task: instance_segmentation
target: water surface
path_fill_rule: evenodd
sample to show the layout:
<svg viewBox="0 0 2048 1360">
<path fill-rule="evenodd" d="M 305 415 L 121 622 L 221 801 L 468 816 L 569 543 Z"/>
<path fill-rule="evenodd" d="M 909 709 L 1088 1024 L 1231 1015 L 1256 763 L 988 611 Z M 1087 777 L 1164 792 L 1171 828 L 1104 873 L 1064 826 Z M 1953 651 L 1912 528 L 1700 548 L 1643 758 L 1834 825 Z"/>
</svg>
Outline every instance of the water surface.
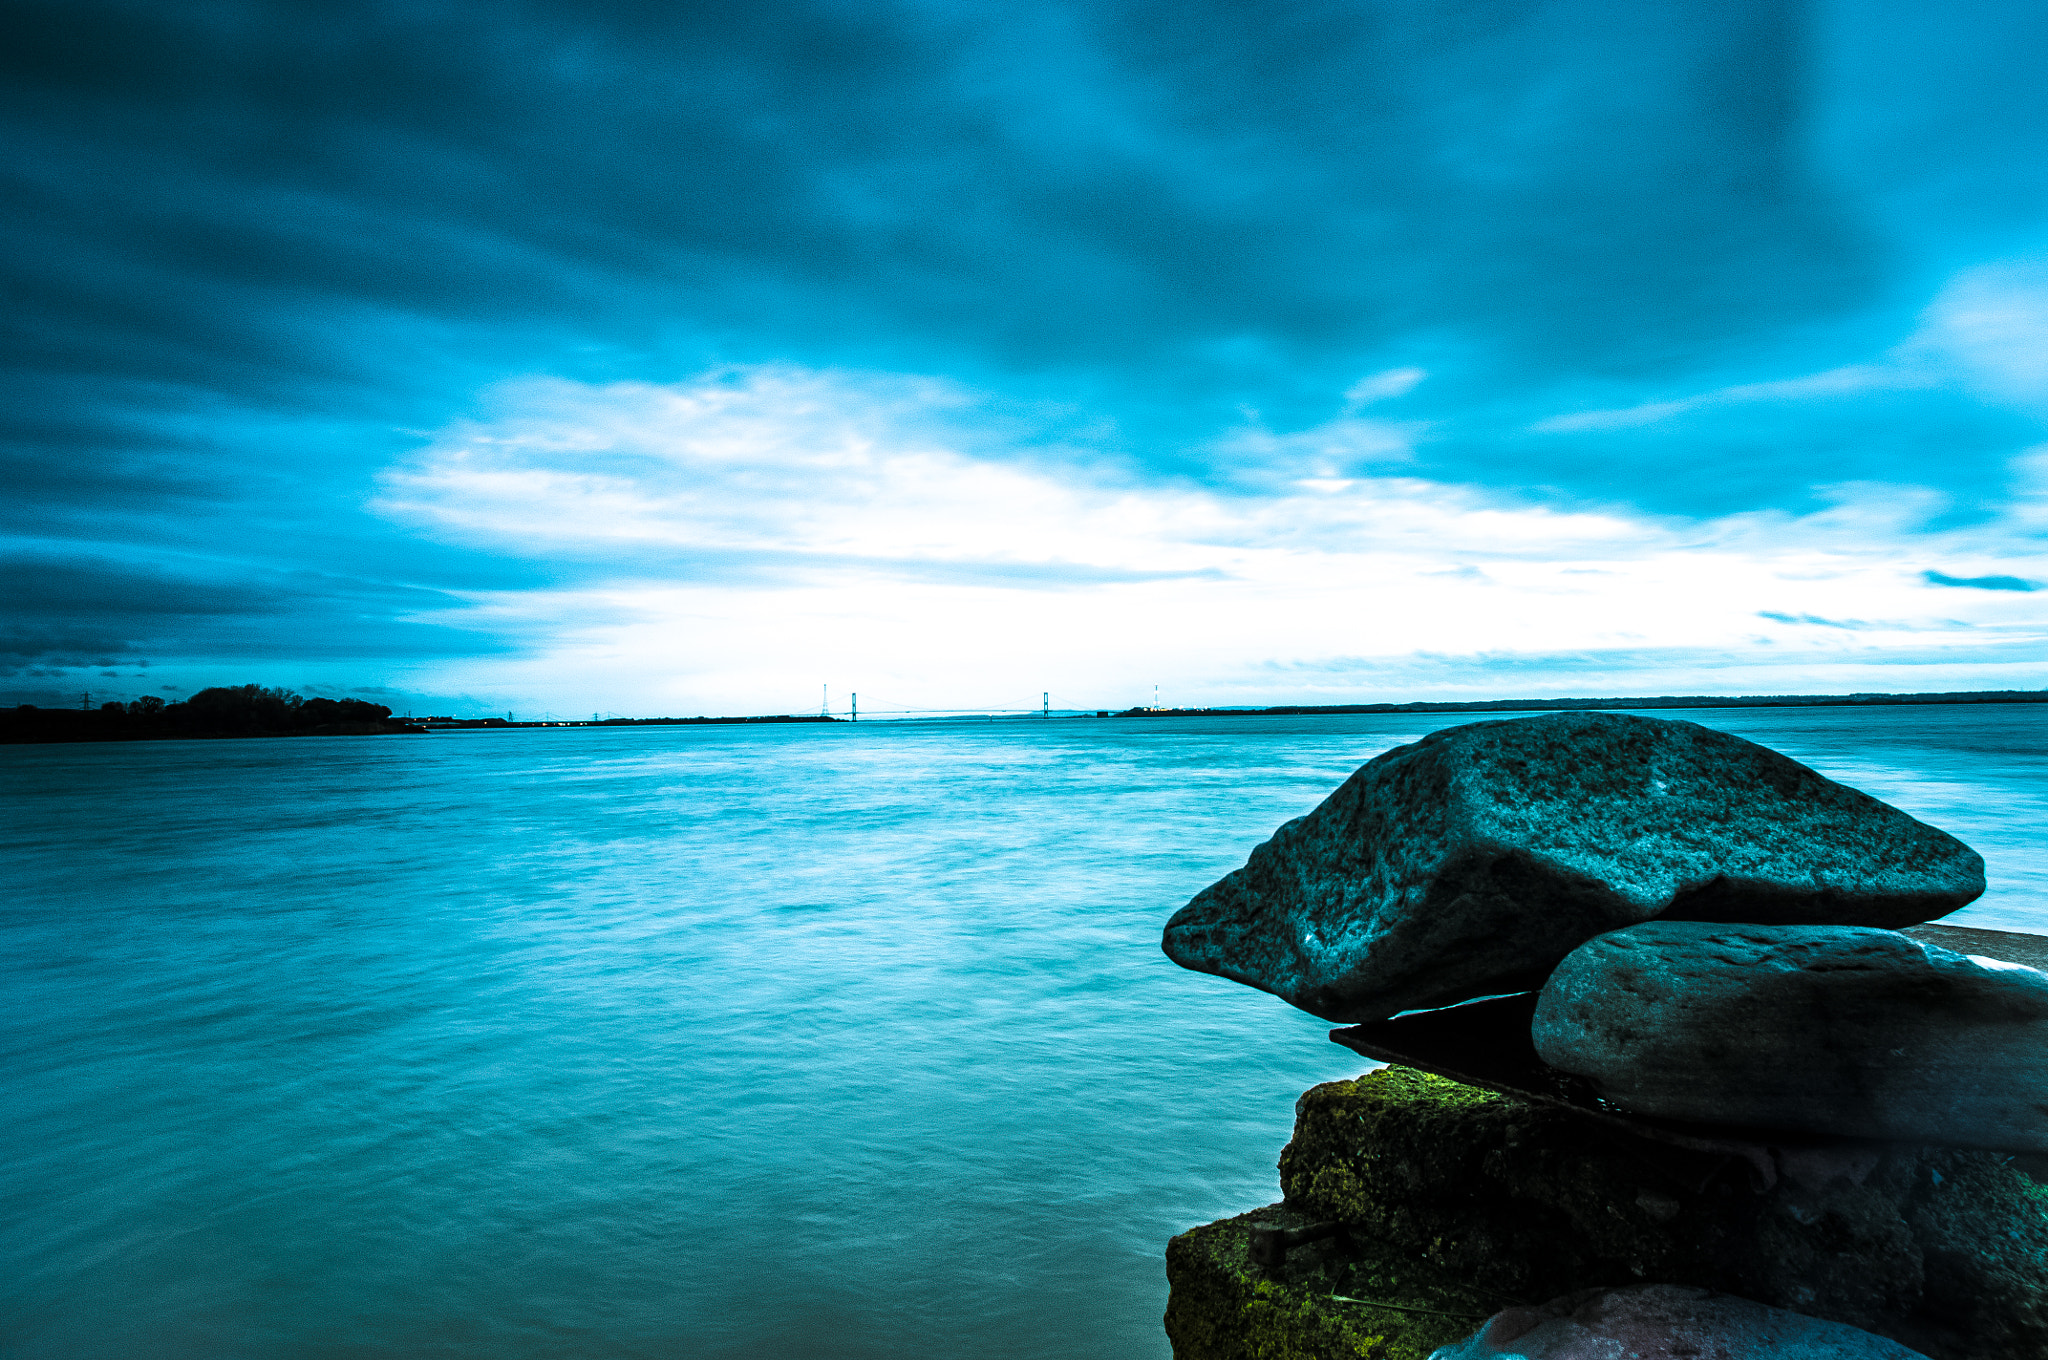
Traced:
<svg viewBox="0 0 2048 1360">
<path fill-rule="evenodd" d="M 0 1058 L 10 1153 L 0 1170 L 0 1353 L 10 1357 L 901 1357 L 1165 1357 L 1163 1243 L 1174 1231 L 1277 1199 L 1274 1164 L 1302 1088 L 1359 1070 L 1319 1021 L 1253 990 L 1177 969 L 1157 951 L 1164 917 L 1371 756 L 1458 717 L 1353 716 L 489 731 L 427 736 L 0 748 L 6 895 L 0 921 Z M 2048 708 L 1990 707 L 1667 712 L 1741 732 L 1960 835 L 1986 855 L 1992 888 L 1955 923 L 2048 932 Z"/>
</svg>

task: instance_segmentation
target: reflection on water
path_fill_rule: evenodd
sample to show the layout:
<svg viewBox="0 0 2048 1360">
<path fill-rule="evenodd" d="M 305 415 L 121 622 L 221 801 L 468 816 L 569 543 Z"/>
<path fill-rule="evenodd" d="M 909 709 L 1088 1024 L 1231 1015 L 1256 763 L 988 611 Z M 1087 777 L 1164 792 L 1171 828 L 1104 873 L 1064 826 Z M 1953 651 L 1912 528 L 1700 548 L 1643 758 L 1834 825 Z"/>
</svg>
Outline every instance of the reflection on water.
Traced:
<svg viewBox="0 0 2048 1360">
<path fill-rule="evenodd" d="M 1162 1245 L 1170 1233 L 1276 1198 L 1274 1163 L 1302 1088 L 1360 1068 L 1315 1019 L 1249 989 L 1176 969 L 1156 949 L 1164 917 L 1372 755 L 1457 718 L 1352 716 L 761 728 L 565 729 L 386 738 L 5 748 L 5 1095 L 13 1152 L 1 1169 L 0 1334 L 9 1357 L 620 1356 L 1164 1356 Z M 1743 710 L 1681 714 L 1764 742 L 1959 835 L 1986 855 L 1992 889 L 1954 923 L 2048 932 L 2048 862 L 2033 834 L 2048 811 L 2048 710 L 1999 708 Z"/>
</svg>

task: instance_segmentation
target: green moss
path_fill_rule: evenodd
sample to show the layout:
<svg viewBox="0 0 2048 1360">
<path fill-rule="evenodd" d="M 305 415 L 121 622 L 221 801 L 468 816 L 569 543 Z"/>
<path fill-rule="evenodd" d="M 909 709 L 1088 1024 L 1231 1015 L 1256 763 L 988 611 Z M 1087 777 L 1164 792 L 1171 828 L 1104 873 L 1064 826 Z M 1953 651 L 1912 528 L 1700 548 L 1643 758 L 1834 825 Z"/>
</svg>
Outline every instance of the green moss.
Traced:
<svg viewBox="0 0 2048 1360">
<path fill-rule="evenodd" d="M 1653 1281 L 1709 1287 L 1891 1336 L 1938 1360 L 2041 1360 L 2048 1344 L 2048 1191 L 1994 1154 L 1895 1146 L 1851 1173 L 1758 1189 L 1744 1160 L 1648 1142 L 1564 1111 L 1459 1085 L 1412 1069 L 1393 1068 L 1311 1089 L 1298 1103 L 1295 1135 L 1279 1159 L 1284 1204 L 1177 1237 L 1167 1253 L 1174 1292 L 1167 1319 L 1179 1360 L 1326 1356 L 1405 1360 L 1475 1331 L 1479 1318 L 1507 1305 L 1538 1303 L 1582 1289 Z M 1280 1272 L 1263 1272 L 1245 1256 L 1246 1232 L 1261 1215 L 1289 1225 L 1339 1221 L 1349 1235 L 1297 1250 Z M 1454 1320 L 1339 1303 L 1331 1295 L 1404 1303 L 1466 1315 Z"/>
<path fill-rule="evenodd" d="M 1448 1295 L 1399 1280 L 1385 1270 L 1363 1266 L 1346 1242 L 1320 1242 L 1293 1249 L 1284 1265 L 1270 1269 L 1251 1263 L 1248 1247 L 1251 1227 L 1303 1227 L 1303 1218 L 1283 1205 L 1275 1205 L 1196 1229 L 1172 1239 L 1166 1252 L 1171 1292 L 1165 1324 L 1177 1360 L 1425 1360 L 1434 1350 L 1469 1335 L 1484 1316 L 1461 1291 Z M 1449 1317 L 1352 1301 L 1359 1299 L 1453 1312 Z"/>
<path fill-rule="evenodd" d="M 1407 1069 L 1389 1068 L 1355 1080 L 1313 1087 L 1299 1102 L 1295 1135 L 1279 1161 L 1286 1202 L 1311 1218 L 1359 1224 L 1372 1240 L 1400 1244 L 1422 1271 L 1502 1299 L 1534 1303 L 1581 1286 L 1579 1280 L 1621 1284 L 1652 1277 L 1670 1254 L 1671 1236 L 1656 1219 L 1672 1199 L 1655 1166 L 1634 1166 L 1595 1126 L 1573 1116 Z M 1544 1242 L 1540 1260 L 1522 1249 L 1522 1243 Z"/>
</svg>

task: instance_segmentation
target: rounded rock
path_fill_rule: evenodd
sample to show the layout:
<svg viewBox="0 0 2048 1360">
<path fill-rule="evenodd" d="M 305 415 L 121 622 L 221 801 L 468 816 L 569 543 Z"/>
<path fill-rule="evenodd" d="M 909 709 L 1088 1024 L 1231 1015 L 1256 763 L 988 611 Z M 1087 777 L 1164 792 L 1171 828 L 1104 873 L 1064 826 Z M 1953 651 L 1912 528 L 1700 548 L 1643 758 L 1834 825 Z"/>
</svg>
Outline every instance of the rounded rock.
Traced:
<svg viewBox="0 0 2048 1360">
<path fill-rule="evenodd" d="M 1703 1289 L 1654 1284 L 1584 1292 L 1538 1307 L 1508 1309 L 1494 1316 L 1465 1342 L 1435 1350 L 1429 1360 L 1612 1360 L 1620 1355 L 1648 1360 L 1840 1360 L 1927 1360 L 1917 1351 L 1868 1332 Z"/>
<path fill-rule="evenodd" d="M 2048 1151 L 2048 974 L 2020 965 L 1966 956 L 1887 930 L 1846 927 L 1759 926 L 1657 920 L 1603 935 L 1573 950 L 1544 985 L 1532 1023 L 1536 1051 L 1546 1063 L 1591 1080 L 1604 1098 L 1635 1113 L 1698 1123 L 2019 1152 Z"/>
</svg>

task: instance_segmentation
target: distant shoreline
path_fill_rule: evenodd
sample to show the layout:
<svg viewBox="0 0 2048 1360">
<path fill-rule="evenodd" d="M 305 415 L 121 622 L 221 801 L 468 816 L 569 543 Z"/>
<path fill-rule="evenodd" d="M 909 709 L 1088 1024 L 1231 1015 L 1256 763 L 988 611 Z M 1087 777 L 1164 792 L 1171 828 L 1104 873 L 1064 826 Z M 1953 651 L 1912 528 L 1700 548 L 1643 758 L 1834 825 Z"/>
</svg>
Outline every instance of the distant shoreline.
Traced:
<svg viewBox="0 0 2048 1360">
<path fill-rule="evenodd" d="M 1895 694 L 1869 693 L 1818 695 L 1675 696 L 1440 701 L 1398 703 L 1160 708 L 1136 707 L 1123 710 L 1063 710 L 1052 717 L 1225 717 L 1348 714 L 1403 714 L 1794 707 L 2017 703 L 2048 703 L 2048 691 L 1997 690 Z M 414 718 L 410 720 L 431 730 L 513 728 L 802 723 L 846 724 L 857 720 L 836 715 L 780 715 L 528 720 Z M 963 720 L 991 717 L 1031 720 L 1041 717 L 1036 709 L 949 714 Z M 902 721 L 906 719 L 878 713 L 870 721 Z M 929 722 L 937 713 L 912 719 Z"/>
<path fill-rule="evenodd" d="M 1865 693 L 1838 695 L 1658 696 L 1646 697 L 1431 701 L 1398 703 L 1207 708 L 1132 708 L 1116 714 L 1121 717 L 1312 715 L 1321 714 L 1403 714 L 1544 711 L 1600 711 L 1642 709 L 1705 709 L 1976 704 L 1999 703 L 2048 703 L 2048 691 L 1999 690 L 1897 694 Z"/>
<path fill-rule="evenodd" d="M 319 735 L 376 735 L 441 731 L 694 725 L 850 724 L 853 719 L 817 714 L 532 720 L 381 717 L 364 721 L 329 723 L 293 731 L 245 727 L 239 730 L 194 726 L 171 728 L 134 722 L 119 714 L 92 711 L 39 709 L 26 705 L 0 711 L 0 744 L 39 744 L 119 740 L 208 739 Z M 1064 711 L 1059 717 L 1127 718 L 1297 716 L 1368 714 L 1441 714 L 1582 711 L 1834 707 L 2048 703 L 2048 691 L 1997 690 L 1887 694 L 1692 696 L 1424 701 L 1395 703 L 1176 708 Z M 987 716 L 1029 720 L 1039 714 L 1016 710 Z M 871 721 L 904 721 L 877 714 Z"/>
</svg>

